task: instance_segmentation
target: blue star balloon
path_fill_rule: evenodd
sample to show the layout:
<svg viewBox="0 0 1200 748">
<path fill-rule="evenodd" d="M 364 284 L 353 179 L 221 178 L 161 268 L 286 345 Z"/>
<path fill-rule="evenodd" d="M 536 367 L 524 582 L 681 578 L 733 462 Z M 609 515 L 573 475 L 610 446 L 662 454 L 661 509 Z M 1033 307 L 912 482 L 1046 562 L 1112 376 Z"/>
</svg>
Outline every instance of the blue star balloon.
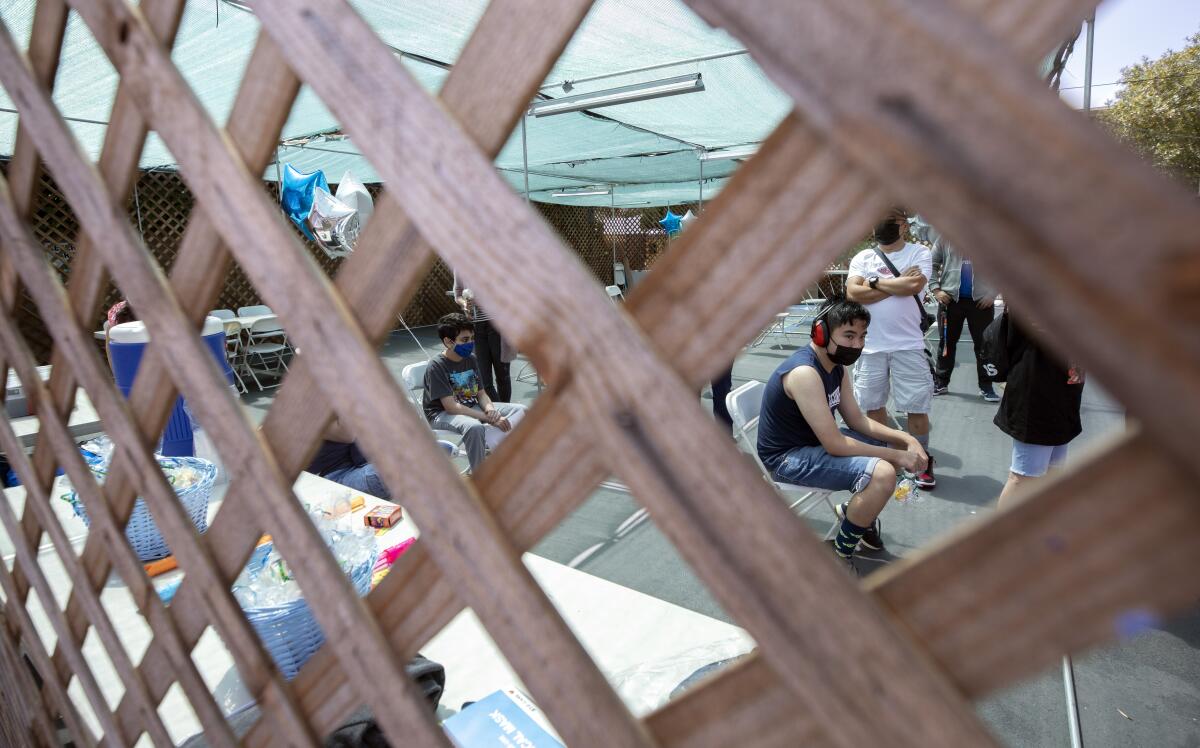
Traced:
<svg viewBox="0 0 1200 748">
<path fill-rule="evenodd" d="M 314 200 L 314 189 L 320 188 L 328 192 L 329 188 L 326 178 L 321 169 L 304 175 L 289 164 L 284 167 L 281 202 L 284 212 L 302 231 L 307 238 L 316 241 L 307 223 Z"/>
<path fill-rule="evenodd" d="M 669 236 L 679 233 L 681 230 L 681 217 L 675 214 L 668 208 L 666 215 L 658 222 Z"/>
</svg>

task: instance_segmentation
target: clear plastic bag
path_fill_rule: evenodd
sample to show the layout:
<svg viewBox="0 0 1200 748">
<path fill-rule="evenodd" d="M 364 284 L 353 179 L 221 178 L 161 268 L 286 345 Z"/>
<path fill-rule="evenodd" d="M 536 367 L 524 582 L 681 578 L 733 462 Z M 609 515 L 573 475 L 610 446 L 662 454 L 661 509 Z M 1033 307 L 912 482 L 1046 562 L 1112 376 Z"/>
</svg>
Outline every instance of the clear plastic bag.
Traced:
<svg viewBox="0 0 1200 748">
<path fill-rule="evenodd" d="M 892 497 L 896 501 L 905 506 L 911 506 L 923 501 L 923 497 L 915 480 L 915 476 L 905 471 L 898 478 L 897 485 Z"/>
<path fill-rule="evenodd" d="M 710 670 L 714 672 L 752 650 L 754 643 L 748 635 L 732 635 L 684 650 L 669 657 L 646 660 L 634 666 L 611 674 L 609 680 L 629 708 L 637 715 L 647 714 L 667 703 L 673 697 L 702 679 Z"/>
</svg>

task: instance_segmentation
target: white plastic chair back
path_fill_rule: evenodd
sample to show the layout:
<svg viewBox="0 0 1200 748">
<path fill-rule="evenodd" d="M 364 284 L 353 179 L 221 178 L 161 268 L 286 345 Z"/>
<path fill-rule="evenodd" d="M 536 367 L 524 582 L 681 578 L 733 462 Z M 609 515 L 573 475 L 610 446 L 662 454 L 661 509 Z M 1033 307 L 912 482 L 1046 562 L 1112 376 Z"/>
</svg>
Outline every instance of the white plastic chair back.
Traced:
<svg viewBox="0 0 1200 748">
<path fill-rule="evenodd" d="M 615 302 L 618 300 L 624 300 L 623 294 L 619 286 L 615 285 L 608 285 L 605 290 L 611 301 Z"/>
<path fill-rule="evenodd" d="M 285 332 L 277 317 L 273 316 L 269 316 L 256 320 L 249 329 L 250 337 L 254 339 L 261 337 L 269 337 L 273 335 L 283 335 Z"/>
<path fill-rule="evenodd" d="M 237 315 L 232 310 L 226 309 L 214 309 L 209 312 L 208 316 L 216 317 L 224 321 L 236 319 Z"/>
<path fill-rule="evenodd" d="M 416 393 L 420 392 L 424 387 L 424 377 L 428 366 L 428 362 L 420 362 L 405 366 L 402 370 L 402 376 L 403 382 L 411 397 L 416 398 Z"/>
<path fill-rule="evenodd" d="M 751 433 L 757 430 L 765 387 L 764 383 L 756 380 L 751 380 L 730 392 L 726 398 L 726 406 L 736 431 L 736 438 L 745 443 L 765 478 L 780 490 L 788 492 L 803 492 L 802 496 L 790 503 L 789 507 L 801 515 L 807 514 L 819 501 L 823 501 L 836 518 L 831 497 L 833 492 L 821 489 L 814 490 L 803 486 L 774 480 L 770 473 L 763 464 L 757 452 L 756 441 L 751 438 Z M 838 528 L 836 521 L 826 534 L 825 539 L 831 537 Z"/>
<path fill-rule="evenodd" d="M 730 392 L 726 397 L 726 405 L 739 439 L 744 441 L 758 460 L 754 442 L 750 438 L 751 432 L 756 428 L 758 423 L 765 386 L 761 381 L 751 380 Z"/>
<path fill-rule="evenodd" d="M 270 315 L 274 313 L 267 305 L 254 305 L 250 306 L 239 307 L 237 311 L 237 316 L 244 317 L 262 315 Z"/>
<path fill-rule="evenodd" d="M 422 393 L 424 389 L 424 379 L 428 366 L 427 360 L 405 366 L 402 370 L 401 375 L 402 383 L 410 400 L 416 409 L 424 416 L 424 410 Z M 455 432 L 440 429 L 430 426 L 439 443 L 452 447 L 449 453 L 453 456 L 460 454 L 460 447 L 455 446 L 455 441 L 462 438 Z"/>
</svg>

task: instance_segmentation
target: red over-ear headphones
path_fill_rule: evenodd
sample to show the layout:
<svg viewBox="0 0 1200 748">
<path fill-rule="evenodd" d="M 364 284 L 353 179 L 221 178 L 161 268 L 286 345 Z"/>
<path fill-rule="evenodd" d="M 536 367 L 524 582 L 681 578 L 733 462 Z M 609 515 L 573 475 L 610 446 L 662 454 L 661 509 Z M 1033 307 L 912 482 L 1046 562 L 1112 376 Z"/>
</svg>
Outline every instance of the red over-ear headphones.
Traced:
<svg viewBox="0 0 1200 748">
<path fill-rule="evenodd" d="M 831 329 L 829 330 L 828 323 L 826 316 L 832 308 L 833 304 L 826 304 L 817 314 L 812 321 L 810 331 L 810 336 L 813 343 L 822 348 L 826 347 L 830 342 Z"/>
</svg>

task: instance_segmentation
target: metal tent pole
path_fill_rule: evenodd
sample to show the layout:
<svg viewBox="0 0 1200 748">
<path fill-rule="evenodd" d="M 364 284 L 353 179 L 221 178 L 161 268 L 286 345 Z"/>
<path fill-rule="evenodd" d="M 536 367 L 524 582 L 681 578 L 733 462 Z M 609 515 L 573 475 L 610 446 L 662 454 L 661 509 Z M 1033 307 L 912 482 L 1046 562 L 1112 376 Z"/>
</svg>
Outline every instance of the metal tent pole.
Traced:
<svg viewBox="0 0 1200 748">
<path fill-rule="evenodd" d="M 561 87 L 568 91 L 576 85 L 581 83 L 601 80 L 660 69 L 715 60 L 748 54 L 748 49 L 738 49 L 723 52 L 710 54 L 639 67 L 626 69 L 598 75 L 562 81 L 542 86 L 539 90 Z"/>
<path fill-rule="evenodd" d="M 1087 31 L 1085 61 L 1085 74 L 1083 100 L 1083 111 L 1088 114 L 1091 110 L 1091 95 L 1092 83 L 1094 36 L 1095 16 L 1093 15 L 1086 20 L 1087 27 Z"/>
<path fill-rule="evenodd" d="M 613 231 L 611 244 L 612 264 L 614 271 L 614 285 L 615 283 L 615 269 L 617 260 L 616 255 L 616 233 L 615 229 L 616 225 L 615 218 L 615 184 L 610 185 L 610 230 Z M 628 285 L 628 279 L 626 281 Z"/>
<path fill-rule="evenodd" d="M 522 113 L 520 122 L 521 126 L 522 147 L 524 190 L 524 197 L 528 206 L 530 202 L 528 157 L 526 123 L 528 113 Z M 540 393 L 544 386 L 540 373 L 535 370 L 535 385 L 538 392 Z M 519 373 L 516 379 L 520 380 L 521 376 Z"/>
<path fill-rule="evenodd" d="M 523 161 L 524 191 L 525 200 L 527 204 L 530 202 L 529 191 L 529 175 L 526 128 L 525 122 L 527 115 L 523 114 L 521 120 L 522 151 Z"/>
<path fill-rule="evenodd" d="M 703 173 L 703 167 L 704 161 L 702 157 L 699 161 L 699 195 L 698 212 L 702 210 L 703 206 L 703 182 L 704 178 Z"/>
<path fill-rule="evenodd" d="M 1073 670 L 1072 661 L 1069 655 L 1064 655 L 1062 662 L 1062 669 L 1068 716 L 1068 725 L 1072 748 L 1083 748 L 1081 733 L 1081 728 Z"/>
<path fill-rule="evenodd" d="M 138 232 L 143 242 L 145 241 L 140 203 L 137 185 L 137 181 L 140 181 L 140 178 L 134 182 L 133 194 L 135 205 L 135 209 L 138 225 Z"/>
<path fill-rule="evenodd" d="M 277 174 L 277 185 L 280 204 L 282 204 L 282 182 L 281 159 L 281 150 L 277 145 L 276 154 L 276 160 L 275 162 Z"/>
</svg>

